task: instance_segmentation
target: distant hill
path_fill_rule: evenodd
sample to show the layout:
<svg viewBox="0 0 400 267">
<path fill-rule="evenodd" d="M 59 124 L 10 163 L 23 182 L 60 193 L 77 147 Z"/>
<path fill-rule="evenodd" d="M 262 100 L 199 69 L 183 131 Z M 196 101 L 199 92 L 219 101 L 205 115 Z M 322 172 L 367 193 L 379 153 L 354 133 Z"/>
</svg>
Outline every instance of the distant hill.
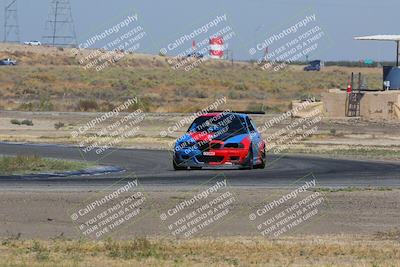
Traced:
<svg viewBox="0 0 400 267">
<path fill-rule="evenodd" d="M 106 111 L 130 97 L 137 96 L 141 99 L 141 105 L 145 110 L 155 112 L 188 112 L 202 109 L 219 97 L 226 96 L 228 100 L 226 108 L 238 110 L 250 110 L 283 111 L 287 109 L 292 99 L 314 96 L 318 97 L 322 91 L 332 88 L 345 88 L 350 72 L 361 72 L 365 74 L 367 83 L 370 88 L 380 88 L 382 69 L 376 68 L 337 67 L 333 66 L 324 68 L 321 72 L 302 72 L 302 66 L 288 66 L 279 71 L 263 70 L 257 64 L 248 62 L 236 62 L 232 65 L 230 61 L 206 60 L 200 58 L 178 59 L 156 55 L 116 53 L 112 54 L 98 50 L 79 50 L 48 47 L 43 46 L 35 47 L 20 45 L 0 44 L 0 58 L 10 58 L 18 60 L 18 65 L 14 67 L 0 66 L 0 108 L 16 110 L 51 111 Z M 99 66 L 104 69 L 98 71 Z"/>
</svg>

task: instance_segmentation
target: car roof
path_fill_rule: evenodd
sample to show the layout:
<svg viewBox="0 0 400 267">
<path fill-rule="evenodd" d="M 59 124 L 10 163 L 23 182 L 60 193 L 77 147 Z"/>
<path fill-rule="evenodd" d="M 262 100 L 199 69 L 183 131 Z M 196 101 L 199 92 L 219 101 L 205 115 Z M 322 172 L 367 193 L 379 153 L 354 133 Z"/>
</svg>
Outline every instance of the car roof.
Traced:
<svg viewBox="0 0 400 267">
<path fill-rule="evenodd" d="M 210 113 L 204 114 L 198 117 L 212 117 L 217 116 L 221 114 L 222 114 L 222 112 L 219 112 L 215 113 Z M 244 118 L 248 117 L 248 115 L 243 113 L 225 112 L 226 115 L 230 115 L 233 114 L 238 116 Z"/>
</svg>

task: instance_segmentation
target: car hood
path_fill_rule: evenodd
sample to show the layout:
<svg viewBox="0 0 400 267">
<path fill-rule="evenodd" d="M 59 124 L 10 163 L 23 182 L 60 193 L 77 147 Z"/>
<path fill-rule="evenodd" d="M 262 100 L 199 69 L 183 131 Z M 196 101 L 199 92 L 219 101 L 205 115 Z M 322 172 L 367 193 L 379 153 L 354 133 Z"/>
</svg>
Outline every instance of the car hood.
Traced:
<svg viewBox="0 0 400 267">
<path fill-rule="evenodd" d="M 222 141 L 225 143 L 240 143 L 243 141 L 247 138 L 249 138 L 248 134 L 236 134 L 227 133 L 216 135 L 212 133 L 205 134 L 201 132 L 190 132 L 192 133 L 187 133 L 177 140 L 177 145 L 184 143 L 191 143 L 202 142 L 206 143 L 215 140 Z"/>
</svg>

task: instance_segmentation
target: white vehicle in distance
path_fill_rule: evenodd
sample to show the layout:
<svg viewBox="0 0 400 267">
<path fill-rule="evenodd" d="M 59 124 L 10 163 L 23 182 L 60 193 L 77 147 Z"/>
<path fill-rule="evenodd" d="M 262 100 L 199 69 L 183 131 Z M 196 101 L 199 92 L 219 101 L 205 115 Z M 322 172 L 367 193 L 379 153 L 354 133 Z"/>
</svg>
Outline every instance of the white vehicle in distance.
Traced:
<svg viewBox="0 0 400 267">
<path fill-rule="evenodd" d="M 36 46 L 40 46 L 41 44 L 41 42 L 36 40 L 32 41 L 30 41 L 24 42 L 25 45 Z"/>
<path fill-rule="evenodd" d="M 18 61 L 14 60 L 8 58 L 6 59 L 0 60 L 0 65 L 10 66 L 14 66 L 18 63 L 16 62 Z"/>
</svg>

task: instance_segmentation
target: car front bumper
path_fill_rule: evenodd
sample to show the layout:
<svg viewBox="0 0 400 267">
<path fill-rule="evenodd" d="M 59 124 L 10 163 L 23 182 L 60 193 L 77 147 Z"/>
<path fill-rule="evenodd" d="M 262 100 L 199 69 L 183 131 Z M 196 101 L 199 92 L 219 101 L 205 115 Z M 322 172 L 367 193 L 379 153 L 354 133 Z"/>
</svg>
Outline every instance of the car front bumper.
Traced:
<svg viewBox="0 0 400 267">
<path fill-rule="evenodd" d="M 245 162 L 248 155 L 248 150 L 244 149 L 217 149 L 203 152 L 199 150 L 189 151 L 179 151 L 174 153 L 174 159 L 179 166 L 192 167 L 222 166 L 242 165 Z"/>
</svg>

